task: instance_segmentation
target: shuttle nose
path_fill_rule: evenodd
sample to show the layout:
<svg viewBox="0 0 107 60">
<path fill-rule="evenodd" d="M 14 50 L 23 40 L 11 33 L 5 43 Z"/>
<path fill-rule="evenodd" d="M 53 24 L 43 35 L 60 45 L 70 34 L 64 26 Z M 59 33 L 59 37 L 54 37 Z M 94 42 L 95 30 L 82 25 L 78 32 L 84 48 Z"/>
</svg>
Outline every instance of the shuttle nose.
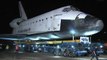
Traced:
<svg viewBox="0 0 107 60">
<path fill-rule="evenodd" d="M 95 34 L 99 32 L 103 29 L 104 25 L 102 20 L 99 19 L 94 17 L 89 16 L 85 18 L 86 23 L 84 24 L 89 25 L 87 27 L 87 31 L 83 34 L 86 35 L 91 35 Z"/>
<path fill-rule="evenodd" d="M 97 20 L 95 24 L 95 27 L 98 29 L 96 30 L 100 30 L 99 31 L 103 29 L 104 25 L 102 21 L 103 20 Z"/>
<path fill-rule="evenodd" d="M 61 23 L 61 31 L 69 31 L 70 33 L 71 34 L 77 36 L 87 36 L 95 34 L 99 32 L 103 29 L 104 26 L 103 21 L 95 17 L 88 15 L 87 15 L 83 17 L 83 14 L 81 19 L 80 15 L 79 14 L 75 20 L 62 20 Z"/>
<path fill-rule="evenodd" d="M 99 19 L 94 17 L 86 17 L 86 19 L 87 23 L 85 23 L 90 25 L 88 27 L 93 30 L 100 31 L 102 30 L 104 25 L 102 20 Z"/>
</svg>

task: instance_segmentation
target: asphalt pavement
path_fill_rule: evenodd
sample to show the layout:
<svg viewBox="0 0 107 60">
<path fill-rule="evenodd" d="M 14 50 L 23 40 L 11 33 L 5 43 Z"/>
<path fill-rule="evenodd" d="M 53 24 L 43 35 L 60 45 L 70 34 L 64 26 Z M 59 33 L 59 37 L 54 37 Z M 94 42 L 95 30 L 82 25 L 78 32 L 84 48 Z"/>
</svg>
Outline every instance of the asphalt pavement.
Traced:
<svg viewBox="0 0 107 60">
<path fill-rule="evenodd" d="M 80 57 L 69 57 L 59 56 L 55 56 L 51 54 L 47 53 L 37 53 L 39 52 L 34 53 L 26 52 L 22 53 L 8 52 L 0 52 L 0 60 L 90 60 L 91 57 L 90 56 Z M 99 55 L 99 60 L 107 60 L 107 55 L 101 55 L 100 57 Z M 94 58 L 94 60 L 95 60 L 95 59 Z"/>
</svg>

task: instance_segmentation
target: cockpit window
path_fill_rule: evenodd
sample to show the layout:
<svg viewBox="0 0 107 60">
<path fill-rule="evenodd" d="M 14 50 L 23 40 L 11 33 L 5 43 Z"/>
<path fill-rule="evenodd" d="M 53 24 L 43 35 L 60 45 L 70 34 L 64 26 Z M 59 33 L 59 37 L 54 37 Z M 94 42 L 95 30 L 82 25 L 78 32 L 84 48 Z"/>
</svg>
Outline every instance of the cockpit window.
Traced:
<svg viewBox="0 0 107 60">
<path fill-rule="evenodd" d="M 92 21 L 92 20 L 96 21 L 96 18 L 92 17 L 94 16 L 88 15 L 86 17 L 82 18 L 79 17 L 80 13 L 76 18 L 75 20 L 76 22 L 81 24 L 82 23 L 87 23 Z"/>
<path fill-rule="evenodd" d="M 65 8 L 64 7 L 63 12 L 67 12 L 71 11 L 71 8 Z"/>
<path fill-rule="evenodd" d="M 74 6 L 70 6 L 70 7 L 65 8 L 61 11 L 66 12 L 68 12 L 72 10 L 75 11 L 79 9 L 72 7 Z"/>
<path fill-rule="evenodd" d="M 84 18 L 87 19 L 95 19 L 95 17 L 91 15 L 88 15 Z"/>
<path fill-rule="evenodd" d="M 85 21 L 86 19 L 87 23 L 93 21 L 93 23 L 94 25 L 94 22 L 97 22 L 95 21 L 99 19 L 97 18 L 95 18 L 95 17 L 91 15 L 87 15 L 85 18 Z"/>
</svg>

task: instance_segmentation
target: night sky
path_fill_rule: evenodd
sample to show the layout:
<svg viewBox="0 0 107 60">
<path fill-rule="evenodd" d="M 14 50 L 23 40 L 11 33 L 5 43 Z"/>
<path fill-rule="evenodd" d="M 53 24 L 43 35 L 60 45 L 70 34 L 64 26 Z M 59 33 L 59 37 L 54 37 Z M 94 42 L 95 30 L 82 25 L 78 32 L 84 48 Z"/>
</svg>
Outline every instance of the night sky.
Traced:
<svg viewBox="0 0 107 60">
<path fill-rule="evenodd" d="M 106 23 L 107 25 L 106 21 L 106 17 L 107 15 L 105 14 L 106 12 L 106 7 L 104 2 L 106 1 L 104 0 L 21 0 L 22 4 L 24 8 L 28 18 L 31 18 L 40 14 L 50 11 L 54 9 L 59 8 L 63 6 L 72 5 L 77 8 L 84 12 L 92 15 L 101 19 L 102 20 L 103 20 L 105 27 L 104 25 L 104 29 L 99 33 L 95 35 L 97 36 L 102 36 L 101 38 L 107 39 L 105 38 L 107 34 L 106 31 L 107 33 L 107 28 Z M 1 0 L 0 3 L 0 22 L 1 20 L 0 25 L 1 28 L 0 29 L 0 34 L 11 34 L 12 30 L 12 29 L 9 25 L 10 22 L 14 19 L 19 17 L 18 1 L 19 0 Z"/>
</svg>

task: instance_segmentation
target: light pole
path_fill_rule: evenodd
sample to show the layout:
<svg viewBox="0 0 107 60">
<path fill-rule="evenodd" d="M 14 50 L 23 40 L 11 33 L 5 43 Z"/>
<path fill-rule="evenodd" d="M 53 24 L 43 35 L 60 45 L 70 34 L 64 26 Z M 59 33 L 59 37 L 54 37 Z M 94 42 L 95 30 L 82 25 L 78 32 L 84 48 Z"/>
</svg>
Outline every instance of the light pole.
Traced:
<svg viewBox="0 0 107 60">
<path fill-rule="evenodd" d="M 73 43 L 75 39 L 75 38 L 74 34 L 72 37 Z"/>
<path fill-rule="evenodd" d="M 76 34 L 75 30 L 71 30 L 70 32 L 72 35 L 72 39 L 74 43 L 75 37 L 75 32 Z"/>
<path fill-rule="evenodd" d="M 89 37 L 90 43 L 91 45 L 91 36 Z"/>
</svg>

